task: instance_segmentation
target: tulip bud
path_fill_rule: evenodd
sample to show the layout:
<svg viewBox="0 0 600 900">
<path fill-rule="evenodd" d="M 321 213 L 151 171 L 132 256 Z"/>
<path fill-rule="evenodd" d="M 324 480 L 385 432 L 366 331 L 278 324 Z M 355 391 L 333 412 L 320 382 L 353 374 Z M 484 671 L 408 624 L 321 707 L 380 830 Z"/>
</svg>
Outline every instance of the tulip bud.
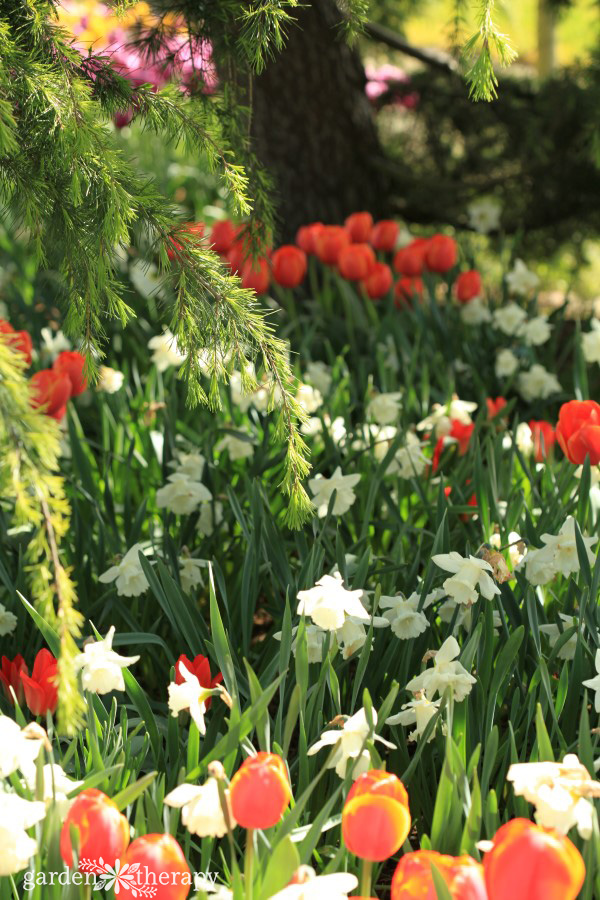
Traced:
<svg viewBox="0 0 600 900">
<path fill-rule="evenodd" d="M 346 229 L 341 226 L 323 226 L 316 235 L 315 244 L 316 253 L 321 262 L 329 265 L 333 265 L 337 264 L 340 253 L 350 242 L 350 236 Z"/>
<path fill-rule="evenodd" d="M 272 258 L 272 265 L 273 277 L 277 284 L 283 287 L 292 289 L 298 286 L 303 280 L 306 274 L 307 268 L 307 262 L 306 253 L 301 249 L 293 245 L 284 245 L 274 252 Z"/>
<path fill-rule="evenodd" d="M 264 258 L 254 260 L 250 258 L 243 263 L 241 270 L 241 280 L 243 288 L 255 290 L 256 294 L 264 294 L 268 289 L 270 281 L 270 274 L 267 260 Z"/>
<path fill-rule="evenodd" d="M 304 251 L 308 255 L 316 255 L 317 251 L 316 246 L 316 241 L 319 234 L 325 226 L 321 223 L 317 222 L 299 228 L 296 234 L 296 243 L 300 249 Z"/>
<path fill-rule="evenodd" d="M 373 218 L 369 212 L 358 212 L 352 214 L 345 219 L 345 226 L 348 231 L 353 242 L 360 243 L 369 242 L 373 226 Z"/>
<path fill-rule="evenodd" d="M 291 790 L 284 761 L 276 754 L 261 752 L 246 759 L 232 778 L 230 786 L 230 792 L 233 816 L 242 827 L 249 829 L 264 829 L 275 825 L 290 802 Z"/>
<path fill-rule="evenodd" d="M 76 396 L 82 393 L 87 387 L 87 381 L 84 375 L 85 359 L 82 354 L 75 351 L 62 351 L 53 364 L 53 370 L 58 373 L 67 377 L 71 384 L 71 396 Z"/>
<path fill-rule="evenodd" d="M 404 306 L 410 306 L 413 300 L 420 301 L 423 299 L 424 285 L 422 279 L 418 277 L 405 277 L 397 280 L 394 290 L 394 300 L 396 307 L 400 309 Z"/>
<path fill-rule="evenodd" d="M 43 648 L 38 653 L 35 658 L 32 672 L 29 676 L 26 669 L 21 671 L 21 679 L 28 708 L 33 715 L 41 715 L 45 716 L 47 712 L 54 713 L 58 703 L 58 693 L 56 685 L 57 670 L 58 664 L 56 659 L 47 649 Z"/>
<path fill-rule="evenodd" d="M 79 850 L 78 855 L 80 860 L 84 858 L 97 861 L 101 857 L 112 865 L 121 858 L 129 843 L 129 825 L 127 819 L 119 811 L 116 805 L 107 795 L 96 789 L 91 788 L 81 792 L 70 807 L 62 827 L 60 837 L 60 852 L 63 860 L 68 867 L 73 867 L 73 849 L 71 841 L 71 827 L 75 828 L 79 835 Z"/>
<path fill-rule="evenodd" d="M 210 244 L 215 253 L 224 255 L 230 250 L 239 232 L 239 228 L 232 223 L 228 218 L 217 222 L 213 226 L 210 235 Z"/>
<path fill-rule="evenodd" d="M 443 235 L 438 235 L 433 236 L 429 241 L 425 256 L 425 264 L 430 271 L 439 274 L 445 274 L 454 267 L 457 261 L 458 252 L 456 243 L 453 238 Z"/>
<path fill-rule="evenodd" d="M 459 302 L 464 304 L 481 295 L 482 287 L 482 281 L 480 273 L 474 269 L 460 273 L 457 277 L 454 286 L 457 299 Z"/>
<path fill-rule="evenodd" d="M 390 252 L 395 249 L 399 234 L 399 227 L 397 223 L 392 220 L 381 220 L 374 225 L 371 234 L 370 240 L 373 247 L 376 251 Z"/>
<path fill-rule="evenodd" d="M 592 466 L 600 464 L 600 405 L 593 400 L 579 401 L 574 400 L 563 404 L 559 412 L 559 419 L 556 429 L 556 438 L 566 457 L 575 465 L 582 465 L 588 456 Z"/>
<path fill-rule="evenodd" d="M 188 897 L 192 884 L 191 872 L 179 843 L 169 834 L 148 834 L 134 840 L 130 845 L 122 861 L 123 865 L 139 864 L 140 879 L 145 885 L 157 885 L 157 892 L 153 894 L 154 900 L 184 900 Z"/>
<path fill-rule="evenodd" d="M 342 832 L 345 845 L 354 855 L 372 862 L 381 862 L 397 852 L 410 832 L 411 820 L 407 793 L 401 781 L 393 774 L 380 770 L 371 770 L 357 778 L 347 796 L 342 815 Z"/>
<path fill-rule="evenodd" d="M 44 412 L 49 416 L 61 421 L 66 412 L 66 405 L 71 395 L 72 385 L 68 376 L 51 369 L 44 369 L 34 374 L 30 380 L 30 385 L 32 392 L 32 404 L 34 408 L 44 407 Z"/>
<path fill-rule="evenodd" d="M 390 268 L 385 263 L 377 262 L 369 275 L 362 281 L 362 285 L 368 297 L 374 300 L 379 299 L 387 294 L 391 288 L 393 283 L 393 276 Z"/>
<path fill-rule="evenodd" d="M 585 865 L 579 852 L 567 837 L 534 824 L 527 819 L 517 818 L 508 822 L 496 832 L 492 848 L 484 857 L 484 871 L 489 900 L 575 900 L 585 880 Z"/>
<path fill-rule="evenodd" d="M 429 240 L 424 238 L 416 238 L 407 245 L 399 249 L 394 257 L 393 266 L 395 271 L 406 277 L 414 278 L 422 274 L 425 264 L 425 256 L 428 250 Z"/>
<path fill-rule="evenodd" d="M 370 245 L 365 243 L 355 243 L 342 248 L 338 257 L 338 266 L 340 274 L 348 280 L 357 281 L 365 279 L 369 276 L 375 267 L 376 261 L 374 252 Z"/>
</svg>

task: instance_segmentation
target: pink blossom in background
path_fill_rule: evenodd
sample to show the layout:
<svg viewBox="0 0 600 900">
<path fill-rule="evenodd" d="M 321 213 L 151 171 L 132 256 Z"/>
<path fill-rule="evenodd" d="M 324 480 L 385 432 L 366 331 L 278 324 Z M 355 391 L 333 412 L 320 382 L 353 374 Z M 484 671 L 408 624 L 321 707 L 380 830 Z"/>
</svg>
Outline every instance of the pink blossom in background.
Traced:
<svg viewBox="0 0 600 900">
<path fill-rule="evenodd" d="M 409 85 L 411 81 L 410 77 L 402 68 L 389 64 L 375 66 L 368 64 L 365 68 L 367 82 L 365 90 L 368 97 L 374 104 L 392 88 L 396 85 Z M 414 91 L 409 93 L 399 93 L 395 95 L 392 101 L 395 105 L 401 105 L 409 109 L 413 109 L 418 105 L 419 99 L 418 93 Z"/>
</svg>

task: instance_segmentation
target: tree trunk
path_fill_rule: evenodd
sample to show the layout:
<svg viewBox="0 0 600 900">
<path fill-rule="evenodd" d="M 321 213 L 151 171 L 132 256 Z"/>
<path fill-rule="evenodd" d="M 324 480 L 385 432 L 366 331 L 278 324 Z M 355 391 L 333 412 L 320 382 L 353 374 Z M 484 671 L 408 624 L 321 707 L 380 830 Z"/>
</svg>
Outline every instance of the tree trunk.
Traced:
<svg viewBox="0 0 600 900">
<path fill-rule="evenodd" d="M 365 94 L 365 75 L 358 53 L 346 45 L 340 30 L 340 16 L 333 0 L 313 0 L 309 7 L 297 9 L 297 25 L 290 28 L 285 49 L 268 64 L 264 73 L 254 79 L 252 132 L 258 157 L 275 180 L 277 210 L 280 221 L 279 240 L 290 240 L 300 225 L 315 221 L 338 224 L 352 211 L 369 210 L 377 217 L 389 213 L 387 177 L 384 170 L 384 155 L 378 139 L 372 108 Z"/>
</svg>

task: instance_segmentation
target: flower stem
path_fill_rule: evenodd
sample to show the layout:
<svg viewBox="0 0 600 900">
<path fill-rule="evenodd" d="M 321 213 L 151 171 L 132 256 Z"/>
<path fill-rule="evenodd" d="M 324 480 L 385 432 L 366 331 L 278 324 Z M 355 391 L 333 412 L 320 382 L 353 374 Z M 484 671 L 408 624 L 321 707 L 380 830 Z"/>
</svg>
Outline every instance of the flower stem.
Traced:
<svg viewBox="0 0 600 900">
<path fill-rule="evenodd" d="M 362 863 L 360 883 L 360 892 L 363 897 L 368 898 L 371 896 L 371 891 L 372 869 L 373 863 L 369 860 L 363 860 Z"/>
<path fill-rule="evenodd" d="M 253 879 L 254 857 L 254 829 L 247 829 L 245 856 L 244 876 L 245 896 L 248 900 L 252 900 L 253 894 Z"/>
</svg>

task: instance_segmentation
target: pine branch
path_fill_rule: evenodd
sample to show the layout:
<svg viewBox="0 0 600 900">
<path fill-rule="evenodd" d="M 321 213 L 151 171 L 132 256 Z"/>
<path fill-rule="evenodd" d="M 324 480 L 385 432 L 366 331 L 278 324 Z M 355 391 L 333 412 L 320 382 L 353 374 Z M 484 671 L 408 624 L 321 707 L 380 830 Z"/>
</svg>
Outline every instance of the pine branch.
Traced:
<svg viewBox="0 0 600 900">
<path fill-rule="evenodd" d="M 481 5 L 479 17 L 479 29 L 467 41 L 463 49 L 463 58 L 468 67 L 465 77 L 469 87 L 469 96 L 476 101 L 485 101 L 489 102 L 497 98 L 497 91 L 498 81 L 495 73 L 492 52 L 494 50 L 502 67 L 507 67 L 516 59 L 517 53 L 511 46 L 506 35 L 499 32 L 492 18 L 496 0 L 481 0 Z"/>
</svg>

